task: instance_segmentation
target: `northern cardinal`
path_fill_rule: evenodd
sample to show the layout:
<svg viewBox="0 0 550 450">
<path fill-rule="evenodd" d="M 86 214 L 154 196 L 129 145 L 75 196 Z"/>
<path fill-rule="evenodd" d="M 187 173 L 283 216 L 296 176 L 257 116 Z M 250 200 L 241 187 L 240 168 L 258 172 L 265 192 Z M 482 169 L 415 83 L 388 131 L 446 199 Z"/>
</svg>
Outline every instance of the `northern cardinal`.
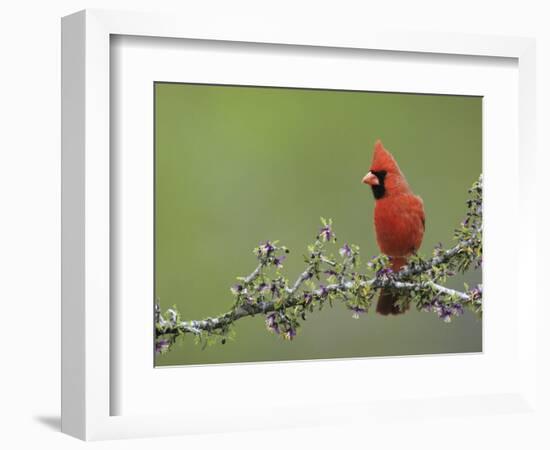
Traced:
<svg viewBox="0 0 550 450">
<path fill-rule="evenodd" d="M 392 271 L 396 272 L 406 265 L 409 256 L 416 252 L 421 245 L 425 228 L 425 216 L 423 202 L 420 197 L 413 194 L 402 172 L 390 152 L 384 148 L 382 143 L 379 139 L 375 144 L 372 162 L 370 170 L 361 181 L 370 186 L 375 199 L 374 216 L 374 226 L 376 234 L 377 243 L 382 253 L 390 257 Z M 396 295 L 382 289 L 377 306 L 377 312 L 384 315 L 404 313 L 396 304 Z"/>
</svg>

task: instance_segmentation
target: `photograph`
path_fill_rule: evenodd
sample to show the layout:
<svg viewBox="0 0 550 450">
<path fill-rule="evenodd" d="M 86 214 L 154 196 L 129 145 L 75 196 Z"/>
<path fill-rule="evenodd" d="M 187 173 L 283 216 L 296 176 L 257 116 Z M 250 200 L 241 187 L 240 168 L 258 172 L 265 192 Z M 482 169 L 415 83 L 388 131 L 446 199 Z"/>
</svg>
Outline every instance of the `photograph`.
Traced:
<svg viewBox="0 0 550 450">
<path fill-rule="evenodd" d="M 483 353 L 482 286 L 482 97 L 408 92 L 361 91 L 292 87 L 199 84 L 156 81 L 154 87 L 154 294 L 152 299 L 155 367 L 468 353 Z"/>
<path fill-rule="evenodd" d="M 2 3 L 2 133 L 2 282 L 4 350 L 1 449 L 110 450 L 149 450 L 157 446 L 186 450 L 402 449 L 419 446 L 424 450 L 550 450 L 550 337 L 546 258 L 550 251 L 550 188 L 545 173 L 550 164 L 550 29 L 546 2 L 465 1 L 449 9 L 434 0 L 371 2 L 276 1 L 55 1 L 22 0 Z"/>
</svg>

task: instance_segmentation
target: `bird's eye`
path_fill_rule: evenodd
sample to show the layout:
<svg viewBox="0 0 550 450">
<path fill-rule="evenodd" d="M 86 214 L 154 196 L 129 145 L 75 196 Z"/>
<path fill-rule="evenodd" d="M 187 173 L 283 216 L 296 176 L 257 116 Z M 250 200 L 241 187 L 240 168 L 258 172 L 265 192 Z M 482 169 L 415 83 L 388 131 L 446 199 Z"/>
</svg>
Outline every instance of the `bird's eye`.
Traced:
<svg viewBox="0 0 550 450">
<path fill-rule="evenodd" d="M 387 171 L 385 170 L 379 170 L 375 171 L 371 170 L 371 171 L 379 180 L 380 184 L 383 184 L 385 178 L 387 174 Z"/>
</svg>

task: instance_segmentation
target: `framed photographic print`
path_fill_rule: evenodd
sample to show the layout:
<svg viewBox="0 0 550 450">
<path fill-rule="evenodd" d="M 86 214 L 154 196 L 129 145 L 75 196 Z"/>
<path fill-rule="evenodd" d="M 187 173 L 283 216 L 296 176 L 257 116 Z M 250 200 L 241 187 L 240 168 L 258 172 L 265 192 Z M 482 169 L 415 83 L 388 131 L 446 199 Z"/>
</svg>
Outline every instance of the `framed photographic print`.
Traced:
<svg viewBox="0 0 550 450">
<path fill-rule="evenodd" d="M 158 366 L 441 353 L 481 352 L 482 348 L 481 292 L 481 205 L 475 192 L 467 192 L 481 175 L 482 98 L 478 96 L 410 94 L 320 89 L 189 84 L 156 82 L 155 89 L 155 293 L 159 311 L 155 362 Z M 424 244 L 440 251 L 458 227 L 463 248 L 447 258 L 452 267 L 435 264 L 443 280 L 456 270 L 466 274 L 452 284 L 460 291 L 434 283 L 411 295 L 409 289 L 421 288 L 424 282 L 411 276 L 401 290 L 377 292 L 376 283 L 394 283 L 388 276 L 406 264 L 423 274 L 433 270 L 413 257 Z M 216 323 L 193 324 L 193 318 L 210 317 Z M 393 260 L 376 257 L 383 247 Z M 387 135 L 386 144 L 376 138 L 376 133 Z M 385 150 L 391 138 L 397 151 Z M 434 312 L 437 318 L 421 313 L 422 309 Z M 243 276 L 235 280 L 234 270 L 239 270 Z M 424 193 L 420 200 L 411 189 Z M 361 183 L 370 167 L 371 175 Z M 400 153 L 398 147 L 410 149 Z"/>
<path fill-rule="evenodd" d="M 150 14 L 85 11 L 63 18 L 63 414 L 62 431 L 86 440 L 347 422 L 389 417 L 397 404 L 413 415 L 435 406 L 441 414 L 495 414 L 505 408 L 518 414 L 530 412 L 536 396 L 533 311 L 536 307 L 536 286 L 522 287 L 522 309 L 518 308 L 519 283 L 535 250 L 535 238 L 527 231 L 535 219 L 527 196 L 531 181 L 523 175 L 534 160 L 534 42 L 520 38 L 350 31 L 338 37 L 254 27 L 205 29 L 190 19 Z"/>
</svg>

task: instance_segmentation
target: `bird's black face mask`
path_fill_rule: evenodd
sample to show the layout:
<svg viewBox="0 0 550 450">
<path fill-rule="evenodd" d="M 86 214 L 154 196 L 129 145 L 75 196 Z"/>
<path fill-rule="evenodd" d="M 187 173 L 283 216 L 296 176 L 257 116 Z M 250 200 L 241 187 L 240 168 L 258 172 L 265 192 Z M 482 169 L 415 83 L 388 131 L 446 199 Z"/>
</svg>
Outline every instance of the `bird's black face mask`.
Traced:
<svg viewBox="0 0 550 450">
<path fill-rule="evenodd" d="M 371 173 L 375 175 L 377 178 L 379 182 L 379 184 L 371 186 L 372 191 L 375 199 L 381 199 L 385 194 L 385 190 L 386 192 L 384 181 L 387 174 L 388 173 L 384 170 L 380 171 L 371 171 Z"/>
</svg>

